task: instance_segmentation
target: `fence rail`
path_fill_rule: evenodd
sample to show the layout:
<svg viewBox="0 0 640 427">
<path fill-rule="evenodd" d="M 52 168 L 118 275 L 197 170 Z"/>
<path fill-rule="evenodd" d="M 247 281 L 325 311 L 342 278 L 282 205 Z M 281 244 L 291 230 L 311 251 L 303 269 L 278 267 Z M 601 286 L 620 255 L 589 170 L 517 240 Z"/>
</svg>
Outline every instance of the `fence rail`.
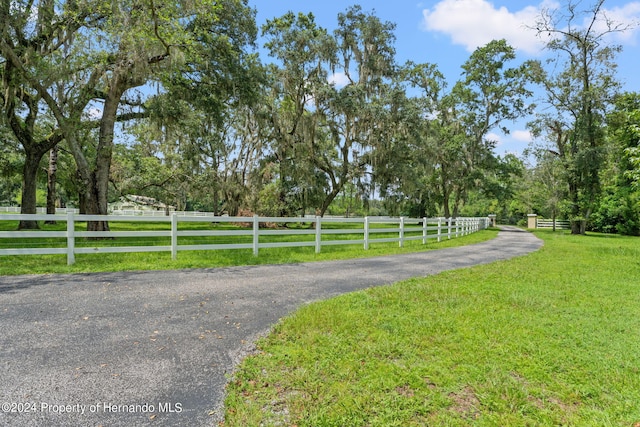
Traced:
<svg viewBox="0 0 640 427">
<path fill-rule="evenodd" d="M 126 209 L 122 210 L 110 210 L 108 215 L 129 216 L 139 216 L 162 217 L 169 217 L 173 214 L 184 216 L 195 216 L 206 217 L 215 216 L 215 214 L 211 212 L 189 211 L 172 211 L 168 212 L 164 210 L 154 210 L 132 209 Z M 0 206 L 0 213 L 11 213 L 20 214 L 22 208 L 14 206 Z M 56 215 L 65 215 L 68 213 L 72 213 L 79 214 L 79 209 L 75 208 L 56 208 Z M 36 214 L 46 214 L 46 208 L 42 207 L 36 207 Z"/>
<path fill-rule="evenodd" d="M 537 228 L 554 228 L 554 220 L 552 219 L 537 219 Z M 555 220 L 555 228 L 558 229 L 569 229 L 571 228 L 569 220 Z"/>
<path fill-rule="evenodd" d="M 397 242 L 401 248 L 408 241 L 421 240 L 424 245 L 431 239 L 443 240 L 466 235 L 489 227 L 489 218 L 382 218 L 378 217 L 350 218 L 297 217 L 293 218 L 267 217 L 183 216 L 177 213 L 162 217 L 111 215 L 84 215 L 70 211 L 66 215 L 24 214 L 0 214 L 0 222 L 25 220 L 66 222 L 66 230 L 54 231 L 0 231 L 0 256 L 19 255 L 37 255 L 66 254 L 68 266 L 75 263 L 75 254 L 146 252 L 170 252 L 175 260 L 179 251 L 196 250 L 249 249 L 257 256 L 260 249 L 286 247 L 314 247 L 317 254 L 323 246 L 361 244 L 366 251 L 373 243 Z M 128 222 L 151 223 L 158 225 L 158 229 L 139 231 L 82 231 L 77 229 L 79 224 L 91 221 Z M 59 239 L 59 247 L 11 247 L 17 243 L 23 244 L 23 239 Z M 145 243 L 146 238 L 164 238 L 161 242 L 166 244 L 144 245 L 113 245 L 120 238 L 134 239 L 134 243 Z M 282 228 L 282 224 L 311 223 L 311 228 Z M 189 223 L 207 223 L 210 229 L 189 229 Z M 287 240 L 288 236 L 309 236 L 306 240 Z M 231 229 L 222 229 L 220 225 L 237 225 Z M 109 238 L 109 245 L 100 240 L 87 240 Z M 192 239 L 202 239 L 198 244 Z M 221 242 L 220 238 L 228 239 Z"/>
</svg>

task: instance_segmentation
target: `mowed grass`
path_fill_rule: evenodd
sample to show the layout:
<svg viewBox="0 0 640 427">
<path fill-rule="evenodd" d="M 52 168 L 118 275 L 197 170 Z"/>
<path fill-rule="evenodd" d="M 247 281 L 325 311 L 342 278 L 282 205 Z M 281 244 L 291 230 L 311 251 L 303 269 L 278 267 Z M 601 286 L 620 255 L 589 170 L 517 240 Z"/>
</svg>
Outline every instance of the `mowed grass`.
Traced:
<svg viewBox="0 0 640 427">
<path fill-rule="evenodd" d="M 640 238 L 595 235 L 573 236 L 564 233 L 538 232 L 546 244 L 540 251 L 517 259 L 410 280 L 390 286 L 374 288 L 307 305 L 275 326 L 271 333 L 257 342 L 257 351 L 242 362 L 228 386 L 224 426 L 521 426 L 640 426 Z"/>
<path fill-rule="evenodd" d="M 68 266 L 66 255 L 34 255 L 0 256 L 0 275 L 101 272 L 116 271 L 159 270 L 222 267 L 240 265 L 273 264 L 294 263 L 367 257 L 430 250 L 476 243 L 494 238 L 498 232 L 495 228 L 448 240 L 445 235 L 440 242 L 431 237 L 425 246 L 421 240 L 405 241 L 403 249 L 396 243 L 372 243 L 369 250 L 364 250 L 361 243 L 351 245 L 323 246 L 320 254 L 315 254 L 315 247 L 285 248 L 261 248 L 257 257 L 250 249 L 179 251 L 176 260 L 172 260 L 170 252 L 146 252 L 75 254 L 75 264 Z M 76 247 L 113 246 L 170 246 L 170 237 L 119 238 L 94 241 L 84 238 L 76 238 Z M 0 239 L 0 248 L 66 247 L 66 238 L 23 238 L 19 239 Z M 217 236 L 201 237 L 179 237 L 179 245 L 242 243 L 252 243 L 252 236 Z M 134 231 L 170 230 L 170 223 L 152 223 L 111 221 L 110 226 L 112 231 Z M 310 235 L 276 236 L 260 236 L 260 242 L 304 241 L 314 242 L 315 232 L 310 223 L 300 224 L 289 224 L 290 229 L 308 230 Z M 338 224 L 326 223 L 323 228 L 344 229 L 345 234 L 323 235 L 323 240 L 350 240 L 363 239 L 362 234 L 350 233 L 355 228 L 362 228 L 362 224 Z M 179 229 L 200 230 L 252 230 L 236 224 L 213 224 L 209 222 L 180 224 Z M 64 231 L 67 223 L 61 222 L 55 225 L 46 225 L 41 222 L 41 231 Z M 17 227 L 17 221 L 0 221 L 0 231 L 14 231 Z M 397 237 L 398 233 L 371 233 L 371 238 Z M 379 230 L 396 227 L 397 225 L 376 224 Z M 422 231 L 406 232 L 406 237 L 421 236 Z M 85 223 L 77 223 L 76 231 L 86 231 Z M 436 231 L 428 231 L 433 235 Z"/>
</svg>

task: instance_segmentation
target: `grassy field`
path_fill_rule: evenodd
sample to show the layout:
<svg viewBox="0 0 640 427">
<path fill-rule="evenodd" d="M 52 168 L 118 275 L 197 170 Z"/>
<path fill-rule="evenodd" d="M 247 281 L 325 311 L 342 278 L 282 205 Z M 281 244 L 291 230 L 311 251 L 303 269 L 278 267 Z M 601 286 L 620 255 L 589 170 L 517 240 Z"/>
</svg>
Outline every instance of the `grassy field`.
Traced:
<svg viewBox="0 0 640 427">
<path fill-rule="evenodd" d="M 64 273 L 203 268 L 242 265 L 291 263 L 364 257 L 429 250 L 471 244 L 490 239 L 496 236 L 498 230 L 484 230 L 473 234 L 440 242 L 430 238 L 426 246 L 419 240 L 406 241 L 403 249 L 396 243 L 373 243 L 366 252 L 361 244 L 338 246 L 323 246 L 320 254 L 315 254 L 315 247 L 293 248 L 275 248 L 261 249 L 257 257 L 248 249 L 233 250 L 179 251 L 176 260 L 172 260 L 170 252 L 77 254 L 75 265 L 67 266 L 66 255 L 36 255 L 0 256 L 0 275 Z M 170 245 L 170 237 L 119 238 L 99 241 L 77 238 L 76 247 L 111 246 L 147 246 Z M 0 239 L 0 248 L 66 247 L 66 238 L 23 238 L 19 239 Z M 251 236 L 213 236 L 209 237 L 181 237 L 178 244 L 249 243 L 253 240 Z M 170 223 L 113 222 L 109 223 L 112 231 L 170 230 Z M 285 240 L 314 241 L 315 237 L 313 229 L 308 224 L 290 224 L 290 228 L 307 229 L 313 234 L 294 236 L 262 236 L 260 242 L 277 242 Z M 323 235 L 323 239 L 344 240 L 362 239 L 362 234 L 348 234 L 349 229 L 362 228 L 362 224 L 327 224 L 323 228 L 343 228 L 346 234 Z M 209 222 L 183 224 L 180 229 L 199 230 L 243 230 L 236 224 L 213 224 Z M 55 225 L 41 225 L 41 231 L 64 231 L 67 225 L 62 222 Z M 17 227 L 17 221 L 0 221 L 0 231 L 14 231 Z M 397 237 L 397 233 L 381 233 L 372 234 L 372 238 Z M 87 228 L 84 223 L 78 223 L 75 230 L 82 231 Z M 397 226 L 377 224 L 378 230 Z M 421 230 L 406 235 L 421 235 Z"/>
<path fill-rule="evenodd" d="M 564 233 L 538 232 L 546 246 L 529 256 L 367 290 L 308 305 L 279 323 L 268 336 L 258 341 L 256 354 L 245 359 L 228 386 L 224 426 L 469 426 L 640 426 L 640 238 L 596 235 L 572 236 Z"/>
</svg>

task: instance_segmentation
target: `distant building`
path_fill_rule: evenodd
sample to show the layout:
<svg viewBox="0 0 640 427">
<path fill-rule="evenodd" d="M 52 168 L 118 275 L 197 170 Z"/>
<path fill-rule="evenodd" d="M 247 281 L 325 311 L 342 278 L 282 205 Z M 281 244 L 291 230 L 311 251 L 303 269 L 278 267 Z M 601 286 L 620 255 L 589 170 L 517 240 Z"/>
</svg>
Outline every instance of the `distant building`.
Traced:
<svg viewBox="0 0 640 427">
<path fill-rule="evenodd" d="M 158 201 L 154 198 L 150 197 L 134 195 L 128 195 L 126 196 L 120 197 L 119 201 L 109 204 L 109 212 L 118 211 L 159 211 L 172 212 L 176 210 L 176 206 L 167 205 Z"/>
</svg>

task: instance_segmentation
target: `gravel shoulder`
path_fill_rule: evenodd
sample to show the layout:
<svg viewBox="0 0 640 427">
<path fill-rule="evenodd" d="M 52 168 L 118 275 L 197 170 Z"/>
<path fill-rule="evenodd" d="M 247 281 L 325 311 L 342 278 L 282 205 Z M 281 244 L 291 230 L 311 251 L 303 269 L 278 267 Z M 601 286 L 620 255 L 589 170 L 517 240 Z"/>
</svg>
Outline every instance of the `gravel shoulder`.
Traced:
<svg viewBox="0 0 640 427">
<path fill-rule="evenodd" d="M 531 234 L 513 227 L 504 227 L 495 239 L 475 245 L 384 257 L 300 264 L 185 270 L 62 275 L 14 276 L 0 277 L 0 425 L 23 426 L 145 426 L 213 426 L 221 419 L 225 385 L 234 368 L 256 339 L 281 318 L 306 303 L 369 287 L 389 284 L 402 280 L 524 255 L 540 248 L 543 242 Z"/>
</svg>

